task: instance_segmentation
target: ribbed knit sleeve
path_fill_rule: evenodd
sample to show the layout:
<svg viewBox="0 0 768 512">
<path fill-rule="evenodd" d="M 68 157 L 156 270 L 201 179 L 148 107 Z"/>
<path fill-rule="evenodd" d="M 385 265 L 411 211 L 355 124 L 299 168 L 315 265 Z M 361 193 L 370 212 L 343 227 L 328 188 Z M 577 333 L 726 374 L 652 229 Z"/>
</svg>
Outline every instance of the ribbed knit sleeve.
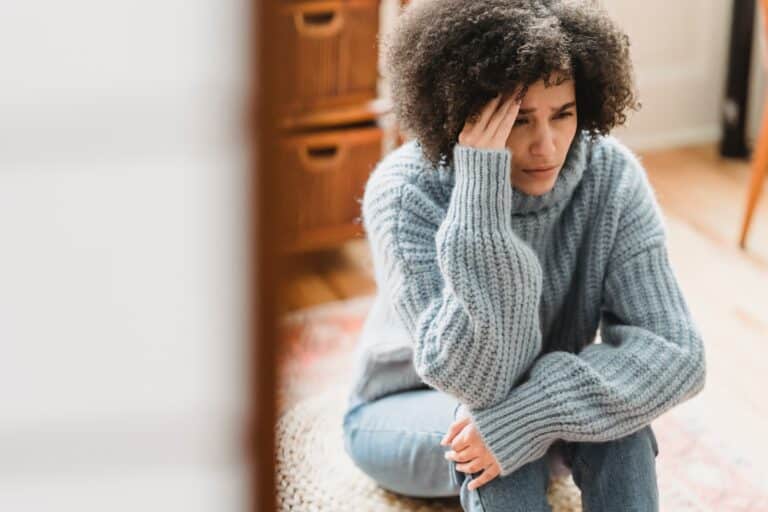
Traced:
<svg viewBox="0 0 768 512">
<path fill-rule="evenodd" d="M 385 176 L 380 177 L 369 186 L 363 199 L 363 215 L 375 265 L 384 272 L 379 285 L 390 289 L 394 308 L 412 335 L 414 368 L 424 382 L 455 397 L 468 406 L 488 407 L 504 399 L 540 353 L 541 339 L 538 310 L 542 284 L 542 271 L 536 255 L 513 231 L 510 223 L 512 194 L 509 150 L 488 150 L 456 145 L 454 149 L 455 182 L 444 218 L 434 225 L 433 204 L 419 188 L 390 179 L 387 187 Z"/>
<path fill-rule="evenodd" d="M 559 351 L 548 353 L 535 361 L 529 380 L 512 390 L 505 400 L 489 408 L 476 408 L 469 411 L 486 445 L 502 466 L 502 475 L 508 475 L 525 464 L 542 456 L 550 444 L 557 439 L 581 442 L 602 442 L 620 438 L 637 431 L 668 410 L 698 393 L 705 384 L 705 358 L 702 337 L 695 324 L 670 265 L 665 244 L 665 231 L 659 209 L 643 171 L 634 169 L 630 183 L 617 202 L 624 204 L 602 289 L 603 298 L 601 331 L 602 343 L 589 345 L 578 354 Z"/>
</svg>

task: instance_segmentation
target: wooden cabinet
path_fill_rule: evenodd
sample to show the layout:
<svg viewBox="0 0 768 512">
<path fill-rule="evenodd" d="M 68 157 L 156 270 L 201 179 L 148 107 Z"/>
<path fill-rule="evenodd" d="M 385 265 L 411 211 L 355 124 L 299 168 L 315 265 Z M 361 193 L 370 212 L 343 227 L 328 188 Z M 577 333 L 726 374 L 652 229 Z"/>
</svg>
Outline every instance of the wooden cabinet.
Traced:
<svg viewBox="0 0 768 512">
<path fill-rule="evenodd" d="M 286 34 L 285 42 L 280 49 L 281 61 L 286 65 L 277 71 L 282 73 L 281 83 L 288 84 L 287 97 L 289 115 L 300 116 L 312 111 L 363 104 L 377 97 L 377 38 L 379 22 L 379 5 L 377 0 L 336 0 L 332 1 L 308 1 L 285 5 L 282 10 L 280 30 Z"/>
<path fill-rule="evenodd" d="M 286 217 L 284 252 L 306 251 L 334 246 L 350 238 L 363 235 L 360 219 L 360 201 L 370 172 L 382 156 L 384 131 L 379 120 L 388 110 L 384 101 L 377 99 L 379 8 L 378 0 L 308 0 L 286 2 L 281 5 L 279 20 L 280 39 L 275 49 L 278 56 L 280 83 L 285 84 L 284 97 L 280 110 L 280 170 L 291 205 Z"/>
<path fill-rule="evenodd" d="M 299 251 L 332 246 L 363 233 L 360 221 L 360 202 L 365 184 L 373 167 L 381 157 L 382 147 L 382 129 L 375 126 L 329 129 L 312 133 L 284 136 L 280 149 L 281 159 L 284 164 L 286 190 L 296 199 L 294 208 L 285 215 L 288 226 L 287 250 Z"/>
</svg>

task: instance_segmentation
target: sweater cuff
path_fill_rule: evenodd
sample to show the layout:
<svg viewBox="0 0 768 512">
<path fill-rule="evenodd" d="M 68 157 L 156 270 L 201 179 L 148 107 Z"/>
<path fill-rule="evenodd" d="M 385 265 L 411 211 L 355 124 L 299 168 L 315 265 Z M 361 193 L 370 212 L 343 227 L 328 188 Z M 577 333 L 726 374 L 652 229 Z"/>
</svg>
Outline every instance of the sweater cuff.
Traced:
<svg viewBox="0 0 768 512">
<path fill-rule="evenodd" d="M 562 414 L 542 383 L 527 381 L 514 388 L 505 400 L 488 408 L 470 410 L 470 415 L 485 445 L 494 456 L 501 466 L 501 476 L 509 475 L 521 467 L 544 456 L 549 448 L 557 439 L 562 427 L 561 422 Z"/>
<path fill-rule="evenodd" d="M 511 153 L 509 149 L 482 149 L 456 144 L 453 149 L 454 155 L 455 182 L 452 203 L 459 206 L 452 213 L 462 222 L 468 223 L 470 227 L 479 230 L 486 230 L 490 227 L 497 228 L 507 225 L 510 221 L 513 192 L 511 180 Z"/>
</svg>

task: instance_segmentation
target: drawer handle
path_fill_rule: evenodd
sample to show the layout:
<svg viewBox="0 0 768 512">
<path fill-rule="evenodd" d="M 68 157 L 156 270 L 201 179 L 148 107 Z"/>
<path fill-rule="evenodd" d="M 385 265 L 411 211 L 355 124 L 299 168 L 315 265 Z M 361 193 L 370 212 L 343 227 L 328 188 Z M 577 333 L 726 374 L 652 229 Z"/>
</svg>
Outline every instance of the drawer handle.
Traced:
<svg viewBox="0 0 768 512">
<path fill-rule="evenodd" d="M 299 157 L 305 170 L 316 173 L 337 170 L 340 162 L 346 156 L 346 148 L 338 144 L 315 146 L 310 146 L 308 143 L 299 149 Z"/>
<path fill-rule="evenodd" d="M 308 37 L 328 37 L 336 35 L 341 29 L 343 25 L 343 17 L 339 7 L 338 9 L 315 12 L 294 12 L 294 22 L 298 33 Z"/>
</svg>

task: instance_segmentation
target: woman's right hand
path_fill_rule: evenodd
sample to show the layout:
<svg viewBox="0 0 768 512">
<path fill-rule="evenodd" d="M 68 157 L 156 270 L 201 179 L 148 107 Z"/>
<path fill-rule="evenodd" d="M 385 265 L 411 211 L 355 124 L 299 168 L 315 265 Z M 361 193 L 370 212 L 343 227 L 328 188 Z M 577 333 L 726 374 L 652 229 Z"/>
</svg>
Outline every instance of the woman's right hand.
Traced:
<svg viewBox="0 0 768 512">
<path fill-rule="evenodd" d="M 515 99 L 519 91 L 518 87 L 513 93 L 505 97 L 499 94 L 484 106 L 477 120 L 473 122 L 467 121 L 458 139 L 458 144 L 481 149 L 504 149 L 511 129 L 517 117 L 521 102 Z"/>
</svg>

